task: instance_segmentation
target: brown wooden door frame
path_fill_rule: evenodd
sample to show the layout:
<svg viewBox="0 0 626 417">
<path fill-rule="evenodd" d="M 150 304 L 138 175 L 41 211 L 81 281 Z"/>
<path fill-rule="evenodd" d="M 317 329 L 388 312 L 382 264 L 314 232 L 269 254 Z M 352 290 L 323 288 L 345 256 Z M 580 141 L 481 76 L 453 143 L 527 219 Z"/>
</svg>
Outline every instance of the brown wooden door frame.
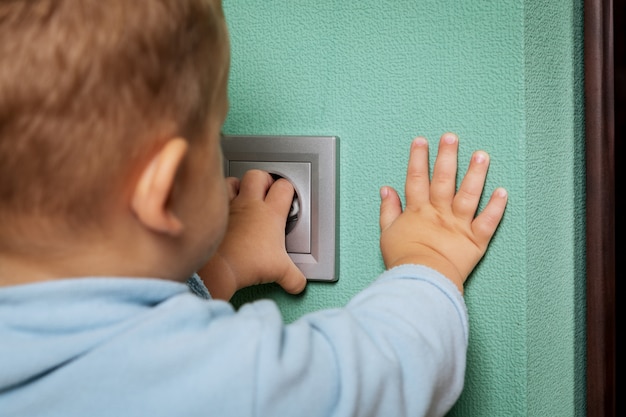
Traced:
<svg viewBox="0 0 626 417">
<path fill-rule="evenodd" d="M 586 314 L 587 348 L 587 416 L 615 416 L 615 383 L 616 379 L 615 364 L 616 341 L 615 336 L 615 257 L 616 252 L 615 231 L 615 120 L 613 0 L 584 0 L 585 113 L 586 125 L 586 248 L 587 281 L 586 288 L 587 310 Z"/>
</svg>

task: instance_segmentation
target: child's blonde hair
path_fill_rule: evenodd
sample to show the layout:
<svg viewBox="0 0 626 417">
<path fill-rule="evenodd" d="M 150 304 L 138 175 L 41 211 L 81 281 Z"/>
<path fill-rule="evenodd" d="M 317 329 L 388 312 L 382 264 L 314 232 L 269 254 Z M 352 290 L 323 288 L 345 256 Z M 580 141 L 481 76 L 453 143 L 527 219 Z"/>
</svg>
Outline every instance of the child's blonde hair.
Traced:
<svg viewBox="0 0 626 417">
<path fill-rule="evenodd" d="M 73 224 L 95 223 L 106 205 L 105 201 L 131 177 L 133 163 L 147 157 L 145 149 L 154 149 L 165 139 L 174 135 L 182 135 L 189 139 L 200 136 L 210 109 L 209 94 L 215 86 L 216 60 L 221 60 L 225 33 L 220 1 L 201 0 L 13 0 L 0 2 L 0 228 L 4 229 L 16 215 L 57 219 Z"/>
</svg>

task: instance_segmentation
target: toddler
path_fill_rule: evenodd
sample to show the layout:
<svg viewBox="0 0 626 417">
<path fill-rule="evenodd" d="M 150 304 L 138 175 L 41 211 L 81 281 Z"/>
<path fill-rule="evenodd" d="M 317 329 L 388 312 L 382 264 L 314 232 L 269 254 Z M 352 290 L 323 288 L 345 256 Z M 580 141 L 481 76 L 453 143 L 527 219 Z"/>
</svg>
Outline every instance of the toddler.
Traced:
<svg viewBox="0 0 626 417">
<path fill-rule="evenodd" d="M 286 326 L 275 303 L 265 299 L 235 309 L 227 301 L 239 288 L 275 281 L 289 293 L 301 293 L 307 281 L 285 251 L 284 229 L 294 190 L 290 183 L 258 170 L 249 171 L 242 179 L 224 178 L 219 139 L 228 108 L 229 41 L 220 0 L 0 0 L 0 415 L 4 417 L 33 416 L 299 416 L 442 416 L 452 407 L 463 389 L 469 323 L 463 297 L 463 284 L 485 252 L 504 214 L 507 198 L 505 189 L 496 189 L 483 211 L 476 213 L 490 161 L 485 151 L 474 152 L 458 191 L 456 187 L 458 137 L 451 133 L 442 134 L 431 180 L 428 163 L 429 145 L 424 137 L 415 138 L 410 147 L 404 208 L 395 189 L 381 187 L 380 246 L 386 270 L 344 307 L 310 313 Z"/>
</svg>

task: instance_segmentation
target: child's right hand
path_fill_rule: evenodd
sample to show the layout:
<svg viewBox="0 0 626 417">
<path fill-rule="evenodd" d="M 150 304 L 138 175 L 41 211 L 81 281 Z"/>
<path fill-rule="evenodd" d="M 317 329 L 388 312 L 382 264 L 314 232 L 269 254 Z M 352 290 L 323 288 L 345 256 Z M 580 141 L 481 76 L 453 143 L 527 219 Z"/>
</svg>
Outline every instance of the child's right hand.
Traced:
<svg viewBox="0 0 626 417">
<path fill-rule="evenodd" d="M 482 212 L 476 216 L 476 212 L 483 189 L 489 164 L 489 157 L 484 151 L 477 151 L 472 156 L 468 170 L 457 192 L 456 186 L 458 139 L 455 134 L 447 133 L 442 135 L 431 182 L 429 176 L 427 140 L 418 136 L 412 143 L 405 186 L 406 206 L 403 211 L 398 193 L 390 187 L 382 187 L 381 192 L 380 223 L 381 231 L 380 246 L 385 265 L 388 269 L 403 264 L 421 264 L 435 269 L 453 281 L 462 293 L 464 283 L 483 255 L 503 216 L 507 200 L 507 192 L 502 188 L 496 189 Z"/>
<path fill-rule="evenodd" d="M 234 178 L 227 178 L 230 195 L 229 220 L 226 234 L 215 254 L 198 273 L 214 298 L 229 300 L 238 289 L 254 285 L 274 282 L 290 293 L 297 294 L 304 290 L 307 282 L 305 277 L 288 255 L 285 245 L 285 226 L 294 194 L 293 186 L 285 179 L 273 180 L 268 172 L 257 170 L 249 170 L 240 181 Z"/>
</svg>

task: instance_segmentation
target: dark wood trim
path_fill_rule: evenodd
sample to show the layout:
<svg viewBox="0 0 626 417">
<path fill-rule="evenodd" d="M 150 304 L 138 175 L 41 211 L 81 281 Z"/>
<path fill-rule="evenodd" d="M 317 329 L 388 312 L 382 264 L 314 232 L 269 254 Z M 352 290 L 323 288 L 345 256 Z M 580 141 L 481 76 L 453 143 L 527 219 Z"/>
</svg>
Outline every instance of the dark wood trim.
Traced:
<svg viewBox="0 0 626 417">
<path fill-rule="evenodd" d="M 586 317 L 587 345 L 587 417 L 615 416 L 615 355 L 616 351 L 615 336 L 615 151 L 614 99 L 613 0 L 584 0 L 584 32 L 586 147 L 586 231 L 587 281 L 586 288 L 587 308 Z"/>
</svg>

